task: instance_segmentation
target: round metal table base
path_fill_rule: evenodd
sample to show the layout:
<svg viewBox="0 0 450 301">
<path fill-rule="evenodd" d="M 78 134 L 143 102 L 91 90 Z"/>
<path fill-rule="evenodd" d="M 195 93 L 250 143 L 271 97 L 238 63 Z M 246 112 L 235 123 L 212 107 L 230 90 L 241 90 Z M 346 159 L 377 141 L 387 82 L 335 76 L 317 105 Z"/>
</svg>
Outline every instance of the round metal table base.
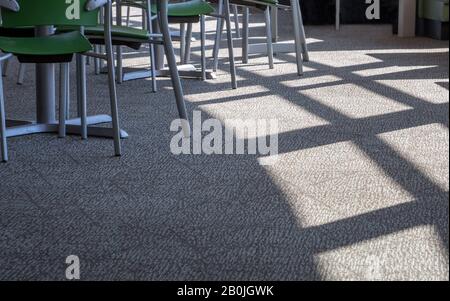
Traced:
<svg viewBox="0 0 450 301">
<path fill-rule="evenodd" d="M 131 68 L 124 68 L 123 76 L 121 81 L 127 81 L 141 79 L 150 78 L 152 74 L 151 70 L 144 69 L 142 70 L 134 70 Z M 202 71 L 191 64 L 186 64 L 177 66 L 179 76 L 183 78 L 189 78 L 202 79 Z M 169 77 L 171 76 L 169 68 L 163 68 L 165 69 L 156 70 L 156 77 Z M 206 79 L 210 80 L 217 78 L 216 73 L 212 71 L 206 70 Z M 107 73 L 107 69 L 105 67 L 100 71 L 103 73 Z"/>
<path fill-rule="evenodd" d="M 49 123 L 40 123 L 18 120 L 8 120 L 7 122 L 6 137 L 13 137 L 33 134 L 42 133 L 58 133 L 58 122 L 56 121 Z M 109 138 L 113 138 L 113 132 L 112 128 L 97 127 L 91 126 L 93 125 L 111 122 L 111 117 L 108 115 L 95 115 L 93 116 L 88 116 L 87 120 L 88 128 L 88 136 Z M 67 134 L 74 135 L 81 135 L 81 123 L 80 118 L 66 120 L 66 128 Z M 125 131 L 121 130 L 121 138 L 123 139 L 128 138 L 128 134 Z"/>
</svg>

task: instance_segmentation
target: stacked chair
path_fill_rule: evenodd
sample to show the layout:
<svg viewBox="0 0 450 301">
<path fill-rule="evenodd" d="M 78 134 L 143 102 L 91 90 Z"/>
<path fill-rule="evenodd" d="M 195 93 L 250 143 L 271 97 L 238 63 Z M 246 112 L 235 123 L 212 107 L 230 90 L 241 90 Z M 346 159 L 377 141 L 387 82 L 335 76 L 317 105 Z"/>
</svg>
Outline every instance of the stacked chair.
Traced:
<svg viewBox="0 0 450 301">
<path fill-rule="evenodd" d="M 66 126 L 68 95 L 68 81 L 69 65 L 75 53 L 77 60 L 77 74 L 78 116 L 80 117 L 82 138 L 87 139 L 86 84 L 86 56 L 93 57 L 107 61 L 112 123 L 115 155 L 121 155 L 120 134 L 113 49 L 113 42 L 117 44 L 117 39 L 113 41 L 112 32 L 117 35 L 117 28 L 112 29 L 112 0 L 79 0 L 80 8 L 75 17 L 66 16 L 66 12 L 71 3 L 64 0 L 47 0 L 43 1 L 29 0 L 0 0 L 0 5 L 2 20 L 2 27 L 14 29 L 25 27 L 57 27 L 56 34 L 42 37 L 38 36 L 28 37 L 0 36 L 0 50 L 7 55 L 0 55 L 1 62 L 15 55 L 21 63 L 61 63 L 61 70 L 58 131 L 60 137 L 64 137 L 66 133 Z M 180 118 L 185 121 L 184 135 L 190 135 L 183 93 L 178 73 L 168 26 L 167 9 L 167 3 L 163 1 L 158 1 L 156 10 L 161 32 L 159 36 L 152 36 L 146 33 L 140 41 L 162 44 L 164 46 L 174 89 L 177 106 Z M 8 135 L 6 125 L 2 86 L 0 86 L 0 125 L 2 160 L 8 160 L 6 139 Z M 93 46 L 89 39 L 98 43 L 101 39 L 107 53 L 92 52 Z M 103 7 L 103 24 L 99 25 L 99 14 Z M 121 35 L 128 42 L 135 40 L 126 38 L 129 31 Z M 86 36 L 84 32 L 89 32 L 90 36 Z"/>
<path fill-rule="evenodd" d="M 201 75 L 202 79 L 206 79 L 206 62 L 204 50 L 205 50 L 205 15 L 208 15 L 214 12 L 214 8 L 207 2 L 203 0 L 192 0 L 190 1 L 168 4 L 168 21 L 172 24 L 188 24 L 188 34 L 189 38 L 186 40 L 182 38 L 182 42 L 190 43 L 192 31 L 192 24 L 200 22 L 201 32 L 202 53 L 201 56 Z M 148 30 L 152 30 L 151 24 L 156 12 L 156 6 L 149 1 L 143 0 L 121 0 L 119 5 L 122 6 L 133 7 L 141 9 L 144 13 L 145 18 Z M 187 51 L 182 53 L 181 58 L 183 63 L 189 61 L 190 53 Z M 156 72 L 152 69 L 152 77 L 156 77 Z M 183 50 L 189 49 L 189 47 L 181 46 Z M 117 60 L 121 60 L 120 56 Z M 121 66 L 121 63 L 117 64 Z"/>
<path fill-rule="evenodd" d="M 225 19 L 227 26 L 227 30 L 228 50 L 230 62 L 230 67 L 232 87 L 233 89 L 237 88 L 236 79 L 236 75 L 234 63 L 234 58 L 230 12 L 226 14 L 222 13 L 218 14 L 214 14 L 214 9 L 206 0 L 188 0 L 184 2 L 172 3 L 168 5 L 168 13 L 169 23 L 174 24 L 188 24 L 187 35 L 181 35 L 181 63 L 188 63 L 190 60 L 190 43 L 192 35 L 192 24 L 200 22 L 201 48 L 201 77 L 204 81 L 206 77 L 206 68 L 205 45 L 206 34 L 205 33 L 205 16 L 212 16 L 221 19 Z M 129 6 L 139 8 L 146 12 L 147 20 L 150 10 L 154 15 L 155 11 L 155 6 L 150 4 L 143 0 L 121 0 L 120 5 L 125 6 Z M 152 7 L 149 11 L 148 7 Z"/>
<path fill-rule="evenodd" d="M 62 81 L 61 85 L 66 87 L 64 74 L 67 74 L 68 66 L 75 53 L 77 56 L 86 55 L 92 50 L 92 46 L 82 33 L 82 27 L 97 25 L 99 7 L 106 6 L 105 24 L 110 24 L 112 16 L 111 11 L 111 2 L 107 0 L 80 0 L 81 7 L 78 18 L 67 18 L 66 14 L 67 6 L 66 1 L 56 0 L 36 1 L 32 0 L 2 1 L 0 3 L 2 15 L 2 26 L 9 28 L 18 28 L 26 26 L 76 26 L 81 30 L 43 37 L 0 37 L 0 48 L 3 52 L 15 55 L 21 63 L 63 63 Z M 118 116 L 116 90 L 115 86 L 113 53 L 111 47 L 106 47 L 106 54 L 101 58 L 106 59 L 110 70 L 109 75 L 110 99 L 114 137 L 115 155 L 121 155 L 119 121 Z M 0 98 L 1 106 L 0 118 L 2 141 L 2 160 L 6 161 L 8 157 L 7 152 L 4 104 L 2 90 Z M 59 110 L 59 135 L 64 137 L 65 133 L 66 105 L 66 93 L 62 93 L 60 97 Z M 105 45 L 110 45 L 110 26 L 105 26 Z M 81 117 L 83 135 L 87 135 L 87 129 L 86 118 Z M 80 90 L 85 96 L 86 82 L 81 82 Z M 85 115 L 86 104 L 82 102 L 82 115 Z"/>
</svg>

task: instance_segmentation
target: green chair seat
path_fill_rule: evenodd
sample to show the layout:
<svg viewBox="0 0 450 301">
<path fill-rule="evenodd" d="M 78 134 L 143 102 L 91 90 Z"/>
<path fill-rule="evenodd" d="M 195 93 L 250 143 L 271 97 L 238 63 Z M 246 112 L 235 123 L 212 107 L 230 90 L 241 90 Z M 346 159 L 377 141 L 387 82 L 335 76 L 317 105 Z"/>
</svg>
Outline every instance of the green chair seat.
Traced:
<svg viewBox="0 0 450 301">
<path fill-rule="evenodd" d="M 172 3 L 168 5 L 168 17 L 192 17 L 210 14 L 214 12 L 214 8 L 207 2 L 203 0 L 192 0 L 184 2 L 176 3 Z M 139 0 L 126 0 L 121 2 L 122 4 L 136 7 L 146 9 L 146 2 Z M 156 15 L 156 4 L 152 3 L 152 13 Z"/>
<path fill-rule="evenodd" d="M 29 38 L 25 37 L 0 37 L 0 48 L 3 52 L 10 53 L 17 55 L 42 56 L 63 55 L 77 53 L 81 53 L 92 50 L 92 46 L 86 38 L 75 30 L 74 32 L 63 33 L 50 36 Z"/>
</svg>

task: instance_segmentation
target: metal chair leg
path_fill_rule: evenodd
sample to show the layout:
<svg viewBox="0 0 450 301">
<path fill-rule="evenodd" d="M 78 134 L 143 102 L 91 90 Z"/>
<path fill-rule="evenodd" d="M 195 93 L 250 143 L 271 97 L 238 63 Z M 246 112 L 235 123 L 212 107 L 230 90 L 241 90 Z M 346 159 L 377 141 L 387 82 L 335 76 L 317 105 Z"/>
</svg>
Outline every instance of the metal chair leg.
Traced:
<svg viewBox="0 0 450 301">
<path fill-rule="evenodd" d="M 249 8 L 244 6 L 243 11 L 243 26 L 242 31 L 243 29 L 242 36 L 242 63 L 244 63 L 244 64 L 248 63 L 248 54 L 249 34 Z"/>
<path fill-rule="evenodd" d="M 164 47 L 169 69 L 170 71 L 172 83 L 174 90 L 177 107 L 180 119 L 185 121 L 184 122 L 183 130 L 185 138 L 190 136 L 189 118 L 188 118 L 184 98 L 183 92 L 178 71 L 174 52 L 171 38 L 170 33 L 167 14 L 167 1 L 157 1 L 158 18 L 161 32 L 163 36 Z"/>
<path fill-rule="evenodd" d="M 184 54 L 186 47 L 186 24 L 182 23 L 180 25 L 180 62 L 181 64 L 185 64 L 184 59 L 185 58 Z"/>
<path fill-rule="evenodd" d="M 3 65 L 1 74 L 4 78 L 6 76 L 8 67 L 9 65 L 9 60 L 7 60 L 3 62 Z"/>
<path fill-rule="evenodd" d="M 270 10 L 270 6 L 267 6 L 266 10 L 265 11 L 266 33 L 267 47 L 267 51 L 269 63 L 269 68 L 272 69 L 274 68 L 273 55 L 272 35 L 271 22 Z"/>
<path fill-rule="evenodd" d="M 201 15 L 200 20 L 200 24 L 201 44 L 201 74 L 203 82 L 205 79 L 206 81 L 206 63 L 205 44 L 206 37 L 205 28 L 205 16 L 203 15 Z"/>
<path fill-rule="evenodd" d="M 231 25 L 230 11 L 230 7 L 229 0 L 224 0 L 224 9 L 225 21 L 227 29 L 227 39 L 228 45 L 229 59 L 230 69 L 232 84 L 232 88 L 235 89 L 237 88 L 236 73 L 234 58 L 234 50 Z"/>
<path fill-rule="evenodd" d="M 152 92 L 157 92 L 156 71 L 155 52 L 155 48 L 153 43 L 149 43 L 150 59 L 151 76 L 152 86 Z M 153 32 L 153 27 L 151 17 L 151 10 L 147 10 L 145 11 L 146 17 L 146 24 L 148 32 L 152 34 Z M 147 2 L 147 6 L 150 7 L 152 3 L 148 0 Z"/>
<path fill-rule="evenodd" d="M 117 72 L 116 77 L 117 83 L 121 84 L 123 81 L 123 57 L 122 48 L 119 44 L 116 48 L 117 54 L 117 64 L 116 69 L 117 67 Z M 122 26 L 122 7 L 121 5 L 117 5 L 116 10 L 116 22 L 118 26 Z"/>
<path fill-rule="evenodd" d="M 97 76 L 98 75 L 101 73 L 100 64 L 100 59 L 98 58 L 94 58 L 94 72 Z M 94 47 L 94 51 L 97 53 L 101 53 L 100 51 L 100 47 L 99 45 L 95 45 Z"/>
<path fill-rule="evenodd" d="M 5 113 L 4 100 L 3 85 L 3 81 L 1 77 L 0 80 L 0 124 L 1 146 L 1 158 L 3 162 L 7 162 L 8 160 L 7 144 L 6 129 L 6 120 Z M 2 67 L 0 63 L 0 74 L 2 74 Z M 6 60 L 5 63 L 7 62 Z"/>
<path fill-rule="evenodd" d="M 117 56 L 116 61 L 117 59 L 117 64 L 116 68 L 117 70 L 117 74 L 116 79 L 117 83 L 121 84 L 123 81 L 123 57 L 122 48 L 121 46 L 117 46 L 116 48 Z"/>
<path fill-rule="evenodd" d="M 218 67 L 218 59 L 220 47 L 220 43 L 222 38 L 222 34 L 224 26 L 223 17 L 218 17 L 220 18 L 217 18 L 215 43 L 213 50 L 213 71 L 216 72 Z M 222 16 L 223 14 L 223 1 L 225 0 L 218 0 L 218 15 Z"/>
<path fill-rule="evenodd" d="M 131 6 L 127 6 L 127 10 L 126 21 L 126 26 L 129 27 L 130 22 Z"/>
<path fill-rule="evenodd" d="M 26 65 L 21 63 L 19 69 L 17 81 L 17 84 L 21 85 L 23 84 L 26 70 Z"/>
<path fill-rule="evenodd" d="M 279 11 L 277 7 L 271 7 L 271 18 L 272 36 L 272 41 L 274 42 L 278 42 L 278 11 Z"/>
<path fill-rule="evenodd" d="M 300 3 L 297 4 L 298 13 L 298 17 L 300 28 L 300 36 L 302 48 L 302 55 L 304 63 L 309 61 L 309 55 L 306 40 L 306 36 L 303 21 L 302 14 L 301 10 Z"/>
<path fill-rule="evenodd" d="M 184 55 L 184 61 L 183 59 L 184 64 L 189 64 L 191 55 L 191 48 L 192 32 L 193 23 L 188 23 L 187 26 L 186 37 Z"/>
<path fill-rule="evenodd" d="M 121 142 L 119 118 L 118 111 L 116 81 L 115 75 L 114 60 L 113 47 L 112 42 L 112 38 L 110 32 L 110 26 L 112 17 L 111 4 L 112 3 L 108 2 L 107 7 L 105 20 L 105 24 L 109 25 L 107 29 L 109 34 L 105 34 L 105 44 L 107 60 L 108 72 L 109 87 L 110 101 L 112 122 L 114 142 L 114 149 L 116 157 L 121 155 Z"/>
<path fill-rule="evenodd" d="M 291 0 L 291 8 L 293 21 L 294 31 L 295 47 L 296 53 L 297 71 L 298 75 L 303 75 L 303 69 L 302 52 L 300 26 L 299 18 L 298 13 L 299 12 L 298 5 L 298 1 L 296 0 Z"/>
<path fill-rule="evenodd" d="M 59 115 L 58 136 L 63 139 L 66 135 L 67 102 L 67 92 L 68 84 L 67 71 L 69 67 L 69 63 L 61 63 L 60 65 L 59 100 Z"/>
<path fill-rule="evenodd" d="M 80 56 L 82 55 L 76 54 L 76 79 L 76 83 L 77 103 L 76 101 L 77 109 L 77 114 L 76 116 L 80 118 L 81 116 L 81 78 L 82 80 L 81 71 L 81 61 Z"/>
<path fill-rule="evenodd" d="M 87 98 L 86 87 L 87 83 L 86 78 L 86 69 L 85 56 L 78 54 L 77 57 L 79 68 L 79 73 L 80 71 L 79 78 L 80 78 L 79 83 L 79 98 L 78 102 L 79 112 L 79 116 L 81 120 L 81 139 L 85 140 L 88 138 L 87 131 Z"/>
<path fill-rule="evenodd" d="M 70 119 L 70 64 L 69 62 L 68 67 L 65 71 L 66 71 L 65 75 L 66 81 L 66 119 Z"/>
<path fill-rule="evenodd" d="M 235 36 L 237 39 L 241 38 L 240 28 L 239 23 L 238 6 L 237 5 L 233 5 L 233 11 L 235 27 Z"/>
</svg>

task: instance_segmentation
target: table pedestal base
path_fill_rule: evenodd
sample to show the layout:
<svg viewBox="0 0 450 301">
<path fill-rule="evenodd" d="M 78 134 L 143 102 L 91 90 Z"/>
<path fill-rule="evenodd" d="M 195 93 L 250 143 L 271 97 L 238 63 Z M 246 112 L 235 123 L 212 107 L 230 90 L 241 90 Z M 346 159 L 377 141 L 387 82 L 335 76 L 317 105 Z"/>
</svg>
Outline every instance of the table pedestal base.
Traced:
<svg viewBox="0 0 450 301">
<path fill-rule="evenodd" d="M 6 137 L 13 137 L 33 134 L 42 133 L 58 133 L 58 125 L 57 121 L 50 123 L 39 123 L 17 120 L 8 120 L 7 122 Z M 93 125 L 111 122 L 111 117 L 108 115 L 96 115 L 87 117 L 88 131 L 88 136 L 102 137 L 107 138 L 113 138 L 113 131 L 111 128 L 97 127 L 93 127 Z M 67 134 L 77 135 L 81 135 L 81 123 L 80 118 L 66 120 L 66 128 Z M 129 136 L 125 131 L 121 130 L 121 138 L 126 138 Z"/>
<path fill-rule="evenodd" d="M 186 64 L 184 65 L 178 65 L 178 72 L 180 77 L 187 78 L 193 78 L 200 79 L 202 78 L 202 74 L 201 70 L 196 68 L 193 64 Z M 152 74 L 151 70 L 143 69 L 144 70 L 126 71 L 124 70 L 123 74 L 122 81 L 127 81 L 141 79 L 150 78 Z M 156 70 L 156 77 L 171 77 L 170 72 L 168 68 L 163 68 L 165 69 Z M 206 70 L 206 79 L 216 79 L 216 75 L 215 72 Z M 102 69 L 102 73 L 107 73 L 107 68 Z"/>
</svg>

